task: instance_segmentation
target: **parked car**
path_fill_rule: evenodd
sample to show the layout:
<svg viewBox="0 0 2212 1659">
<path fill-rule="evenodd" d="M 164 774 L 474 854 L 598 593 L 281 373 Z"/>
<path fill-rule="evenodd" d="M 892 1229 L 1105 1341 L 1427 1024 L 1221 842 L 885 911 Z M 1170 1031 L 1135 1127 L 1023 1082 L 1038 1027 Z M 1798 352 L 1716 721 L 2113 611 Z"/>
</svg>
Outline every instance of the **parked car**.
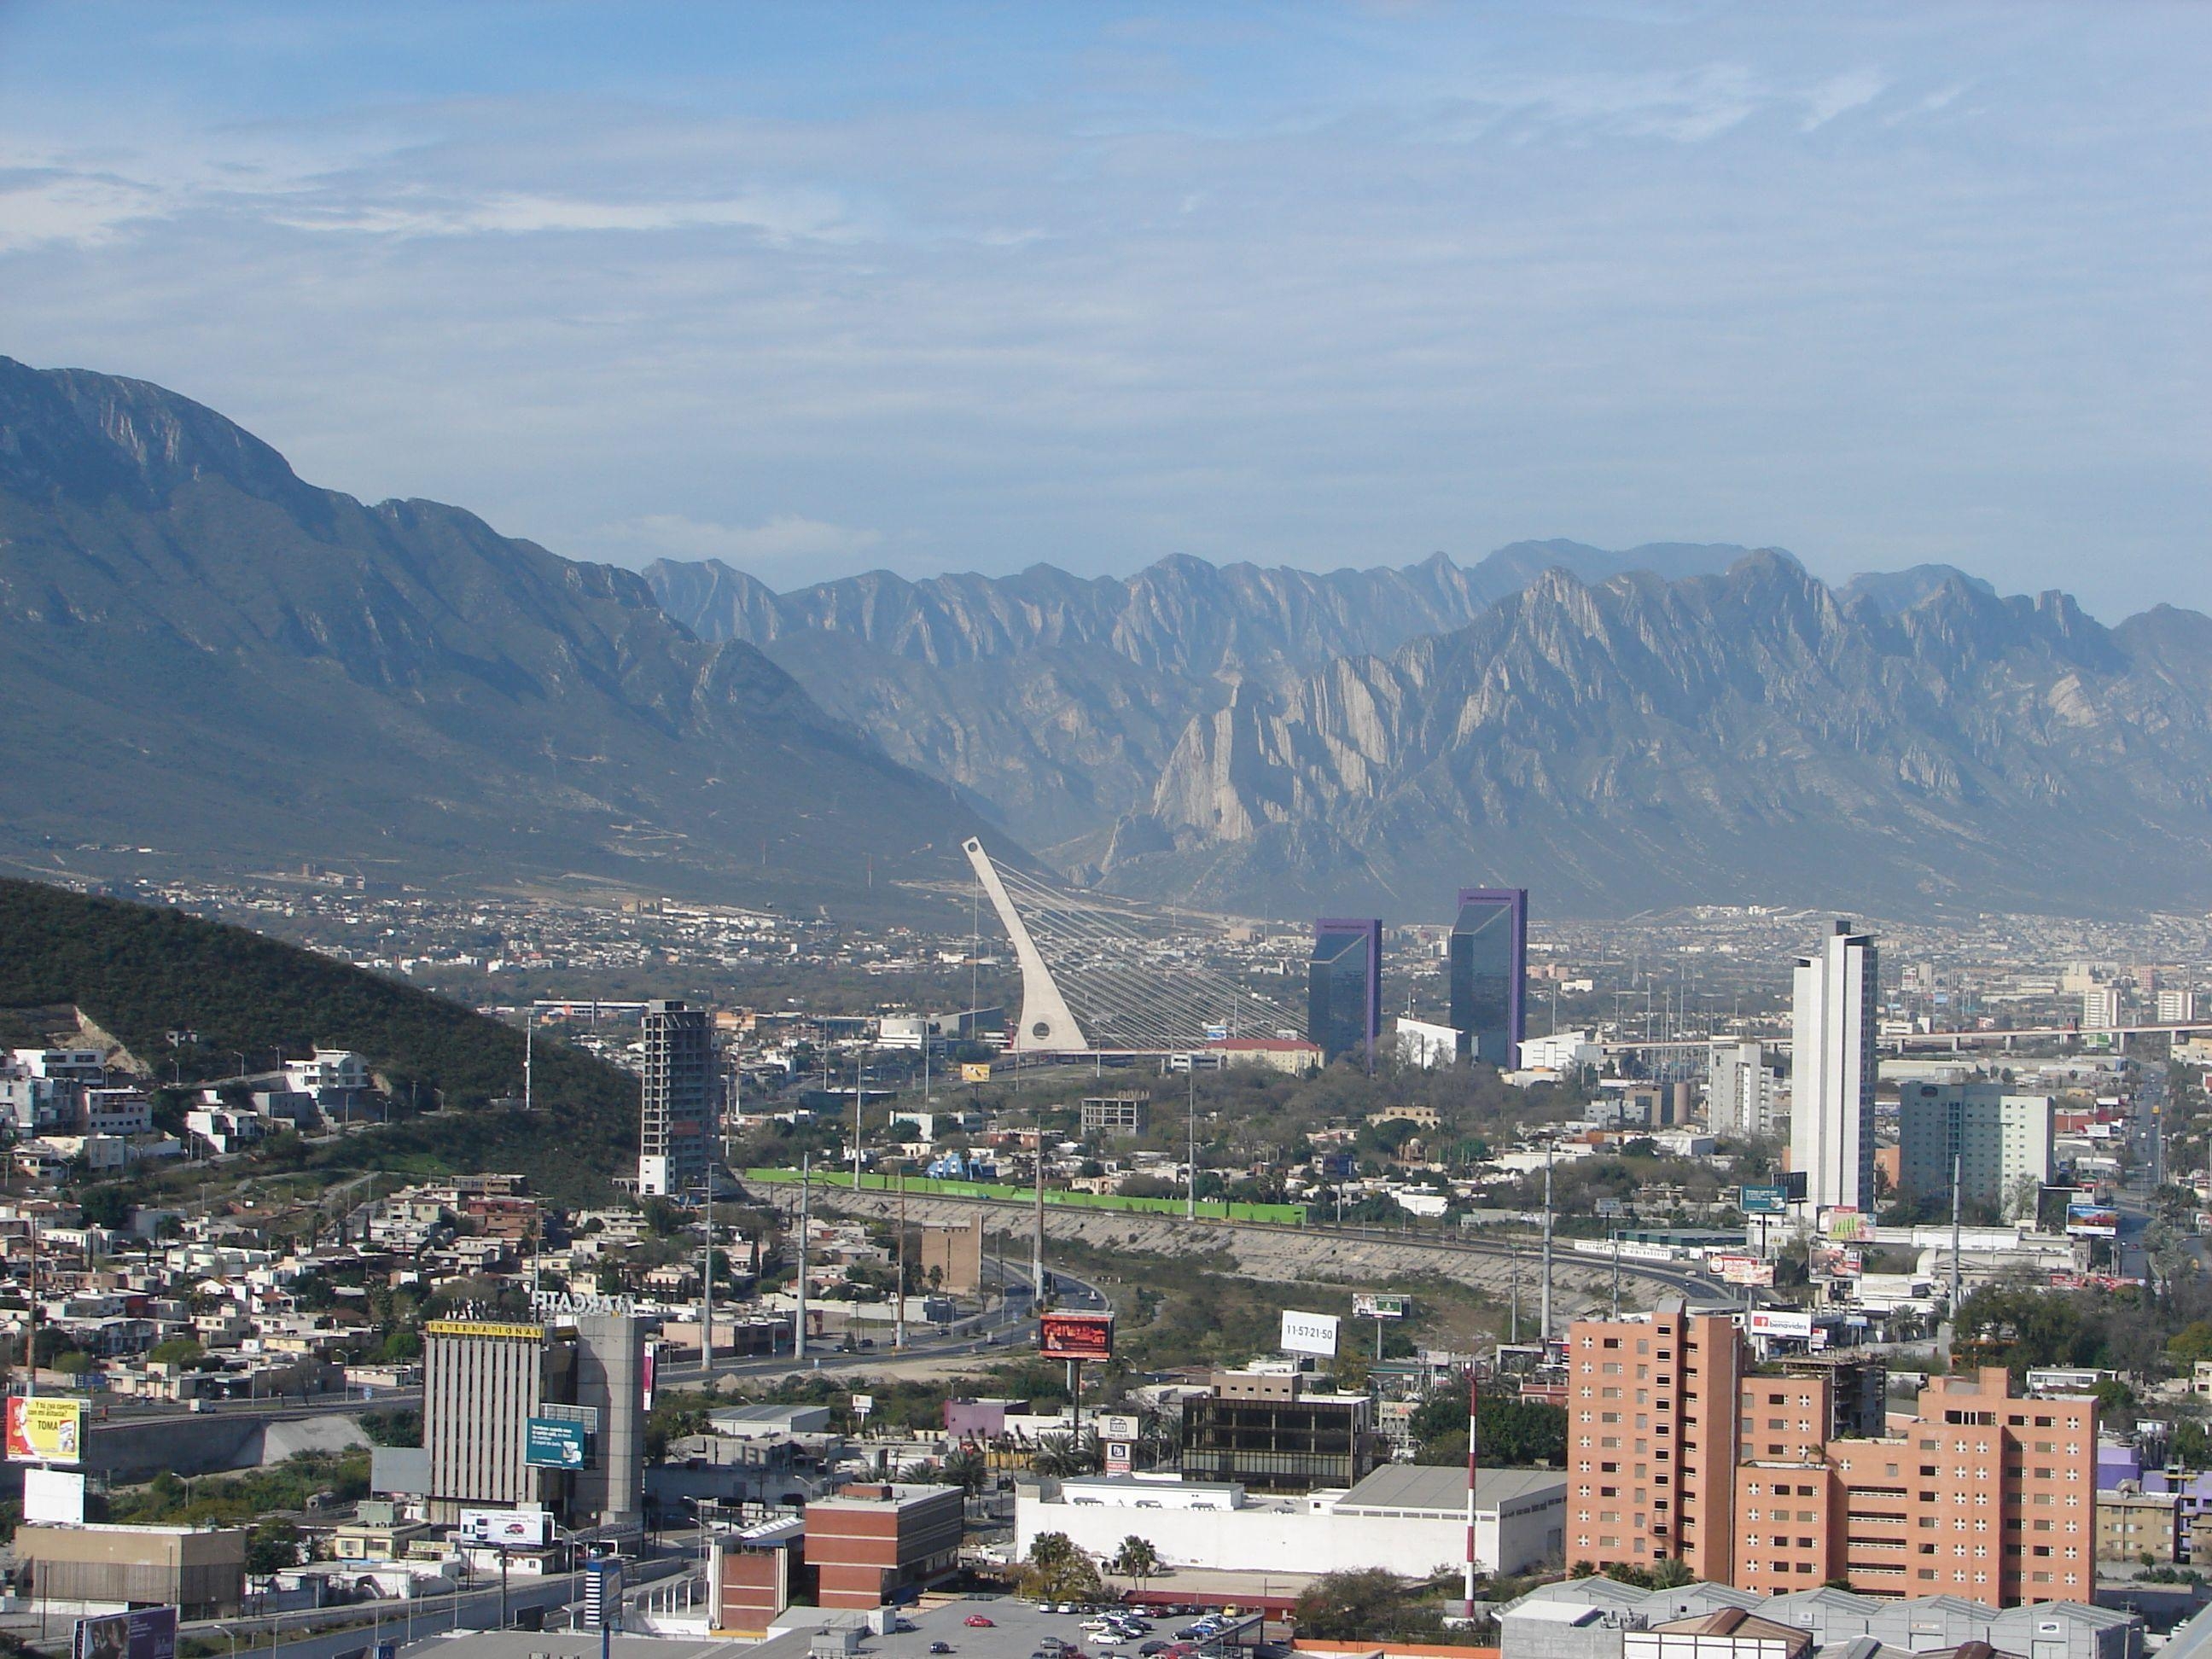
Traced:
<svg viewBox="0 0 2212 1659">
<path fill-rule="evenodd" d="M 940 1640 L 930 1642 L 927 1650 L 931 1655 L 950 1655 L 955 1651 L 951 1644 Z"/>
<path fill-rule="evenodd" d="M 968 1616 L 963 1622 L 969 1628 L 995 1628 L 995 1621 L 982 1613 L 975 1613 Z"/>
</svg>

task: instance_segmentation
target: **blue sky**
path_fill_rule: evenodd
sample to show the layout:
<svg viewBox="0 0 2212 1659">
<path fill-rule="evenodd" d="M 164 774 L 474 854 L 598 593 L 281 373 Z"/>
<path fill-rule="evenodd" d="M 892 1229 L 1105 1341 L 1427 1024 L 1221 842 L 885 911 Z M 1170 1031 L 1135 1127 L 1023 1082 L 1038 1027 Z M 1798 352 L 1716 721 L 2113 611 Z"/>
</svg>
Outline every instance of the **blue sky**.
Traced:
<svg viewBox="0 0 2212 1659">
<path fill-rule="evenodd" d="M 2063 586 L 2111 618 L 2163 599 L 2212 610 L 2212 8 L 2143 5 L 1573 5 L 112 6 L 0 2 L 0 352 L 154 379 L 222 410 L 284 450 L 305 477 L 361 495 L 443 498 L 576 557 L 721 556 L 781 586 L 868 568 L 1127 571 L 1172 551 L 1320 567 L 1478 556 L 1518 537 L 1784 544 L 1826 575 L 1947 559 L 2016 591 Z"/>
</svg>

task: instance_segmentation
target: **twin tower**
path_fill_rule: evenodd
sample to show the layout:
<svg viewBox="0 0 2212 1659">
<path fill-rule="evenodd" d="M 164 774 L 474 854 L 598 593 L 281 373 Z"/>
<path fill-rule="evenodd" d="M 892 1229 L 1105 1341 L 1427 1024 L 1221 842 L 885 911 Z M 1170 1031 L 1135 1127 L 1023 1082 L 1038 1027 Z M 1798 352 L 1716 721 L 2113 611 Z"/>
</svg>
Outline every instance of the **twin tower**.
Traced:
<svg viewBox="0 0 2212 1659">
<path fill-rule="evenodd" d="M 1525 889 L 1468 888 L 1459 890 L 1455 922 L 1448 939 L 1449 1024 L 1456 1035 L 1456 1057 L 1510 1069 L 1516 1066 L 1524 1035 L 1528 894 Z M 1316 922 L 1309 969 L 1307 1036 L 1322 1049 L 1325 1063 L 1350 1054 L 1371 1066 L 1382 1050 L 1382 922 L 1379 919 L 1324 918 Z"/>
</svg>

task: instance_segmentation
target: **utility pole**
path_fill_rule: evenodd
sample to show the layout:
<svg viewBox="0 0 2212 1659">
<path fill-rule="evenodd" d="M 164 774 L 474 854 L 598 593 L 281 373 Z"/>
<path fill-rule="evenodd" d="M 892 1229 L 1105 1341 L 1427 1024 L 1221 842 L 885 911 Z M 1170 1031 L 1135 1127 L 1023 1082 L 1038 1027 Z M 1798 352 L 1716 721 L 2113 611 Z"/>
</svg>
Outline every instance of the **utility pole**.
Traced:
<svg viewBox="0 0 2212 1659">
<path fill-rule="evenodd" d="M 904 1170 L 902 1166 L 897 1178 L 898 1193 L 896 1255 L 896 1285 L 895 1308 L 894 1350 L 903 1350 L 907 1344 L 906 1312 L 907 1286 L 906 1255 L 907 1247 L 907 1220 L 903 1184 Z"/>
<path fill-rule="evenodd" d="M 1617 1322 L 1620 1316 L 1620 1242 L 1617 1224 L 1613 1231 L 1611 1302 L 1611 1318 Z"/>
<path fill-rule="evenodd" d="M 1186 1055 L 1188 1085 L 1188 1104 L 1187 1109 L 1187 1220 L 1195 1221 L 1195 1055 Z"/>
<path fill-rule="evenodd" d="M 802 1153 L 802 1173 L 799 1230 L 799 1249 L 794 1351 L 794 1362 L 804 1364 L 807 1334 L 808 1250 L 809 1200 L 811 1196 L 811 1152 Z"/>
<path fill-rule="evenodd" d="M 1542 1275 L 1540 1317 L 1540 1342 L 1548 1343 L 1553 1328 L 1553 1191 L 1554 1143 L 1547 1139 L 1542 1234 Z"/>
<path fill-rule="evenodd" d="M 1950 1307 L 1954 1348 L 1956 1345 L 1960 1298 L 1961 1278 L 1960 1254 L 1961 1247 L 1962 1174 L 1963 1152 L 1954 1154 L 1954 1189 L 1952 1212 L 1952 1242 L 1953 1250 L 1950 1289 Z"/>
<path fill-rule="evenodd" d="M 712 1177 L 710 1170 L 702 1190 L 702 1218 L 703 1238 L 702 1265 L 702 1377 L 710 1382 L 714 1340 L 713 1273 L 714 1236 Z"/>
<path fill-rule="evenodd" d="M 866 1050 L 864 1046 L 856 1062 L 856 1073 L 854 1114 L 852 1162 L 852 1188 L 856 1194 L 861 1189 L 861 1164 L 862 1103 L 865 1084 L 865 1067 Z"/>
<path fill-rule="evenodd" d="M 1510 1306 L 1509 1343 L 1518 1345 L 1519 1300 L 1519 1262 L 1517 1242 L 1509 1243 L 1510 1277 Z"/>
<path fill-rule="evenodd" d="M 534 1025 L 535 1022 L 534 1004 L 526 1005 L 525 1102 L 526 1115 L 533 1109 Z"/>
<path fill-rule="evenodd" d="M 1042 1110 L 1042 1105 L 1034 1109 L 1035 1136 L 1033 1166 L 1034 1185 L 1034 1224 L 1032 1260 L 1032 1303 L 1034 1310 L 1042 1313 L 1045 1297 L 1044 1273 L 1045 1212 L 1044 1208 Z"/>
</svg>

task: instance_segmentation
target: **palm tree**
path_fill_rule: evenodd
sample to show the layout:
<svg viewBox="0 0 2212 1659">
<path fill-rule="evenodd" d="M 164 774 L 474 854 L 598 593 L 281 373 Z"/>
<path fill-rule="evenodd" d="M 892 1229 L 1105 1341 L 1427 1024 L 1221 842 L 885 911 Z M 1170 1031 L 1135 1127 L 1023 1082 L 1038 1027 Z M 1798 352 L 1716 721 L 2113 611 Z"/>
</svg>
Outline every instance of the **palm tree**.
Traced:
<svg viewBox="0 0 2212 1659">
<path fill-rule="evenodd" d="M 973 1446 L 962 1445 L 947 1453 L 941 1465 L 939 1476 L 945 1482 L 959 1486 L 966 1494 L 972 1497 L 979 1493 L 988 1481 L 989 1473 L 984 1458 Z"/>
<path fill-rule="evenodd" d="M 1126 1537 L 1108 1565 L 1109 1571 L 1139 1582 L 1160 1574 L 1164 1565 L 1153 1546 L 1146 1539 L 1133 1534 Z"/>
</svg>

